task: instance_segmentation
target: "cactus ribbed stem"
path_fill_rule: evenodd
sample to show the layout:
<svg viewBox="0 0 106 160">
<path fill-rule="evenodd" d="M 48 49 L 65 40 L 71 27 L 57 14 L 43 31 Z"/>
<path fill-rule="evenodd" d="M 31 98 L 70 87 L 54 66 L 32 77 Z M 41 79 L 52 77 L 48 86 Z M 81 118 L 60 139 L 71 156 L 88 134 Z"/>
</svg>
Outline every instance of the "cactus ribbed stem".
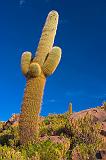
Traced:
<svg viewBox="0 0 106 160">
<path fill-rule="evenodd" d="M 43 74 L 40 76 L 32 79 L 28 79 L 26 83 L 26 88 L 24 93 L 24 97 L 22 107 L 20 118 L 20 129 L 21 131 L 20 136 L 20 140 L 21 144 L 26 144 L 30 141 L 35 141 L 38 136 L 38 126 L 39 114 L 41 106 L 42 99 L 43 95 L 44 88 L 46 80 L 45 76 Z"/>
<path fill-rule="evenodd" d="M 72 103 L 69 103 L 69 114 L 72 114 Z"/>
<path fill-rule="evenodd" d="M 21 144 L 28 144 L 29 141 L 34 142 L 38 136 L 38 131 L 39 133 L 38 126 L 39 116 L 41 105 L 44 89 L 47 76 L 51 75 L 54 72 L 58 65 L 60 61 L 61 55 L 61 49 L 58 47 L 53 47 L 54 40 L 57 28 L 58 20 L 58 13 L 55 11 L 51 11 L 48 16 L 44 27 L 43 30 L 35 57 L 33 59 L 30 52 L 24 52 L 21 59 L 21 66 L 22 72 L 25 76 L 27 80 L 26 83 L 26 87 L 21 111 L 19 124 L 20 130 L 20 140 Z"/>
<path fill-rule="evenodd" d="M 58 13 L 55 11 L 51 11 L 48 15 L 47 20 L 46 18 L 46 22 L 44 26 L 40 40 L 38 46 L 36 53 L 36 56 L 33 61 L 38 63 L 42 66 L 45 60 L 48 53 L 50 53 L 50 52 L 52 49 L 54 41 L 54 36 L 55 38 L 58 22 Z"/>
<path fill-rule="evenodd" d="M 103 103 L 104 109 L 106 112 L 106 102 Z"/>
</svg>

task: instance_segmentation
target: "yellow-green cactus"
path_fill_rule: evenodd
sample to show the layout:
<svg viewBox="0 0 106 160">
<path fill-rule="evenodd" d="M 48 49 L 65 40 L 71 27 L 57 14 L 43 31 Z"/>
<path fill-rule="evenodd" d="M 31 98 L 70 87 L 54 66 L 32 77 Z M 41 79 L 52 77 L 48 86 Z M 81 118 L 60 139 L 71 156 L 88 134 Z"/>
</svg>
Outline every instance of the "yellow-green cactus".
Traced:
<svg viewBox="0 0 106 160">
<path fill-rule="evenodd" d="M 41 73 L 41 68 L 39 64 L 34 62 L 32 62 L 29 67 L 29 74 L 31 77 L 35 77 L 40 75 Z"/>
<path fill-rule="evenodd" d="M 25 52 L 22 54 L 21 61 L 21 67 L 22 73 L 26 76 L 28 72 L 31 60 L 32 55 L 31 52 Z"/>
<path fill-rule="evenodd" d="M 103 104 L 104 108 L 105 112 L 106 110 L 106 100 Z"/>
<path fill-rule="evenodd" d="M 53 48 L 49 54 L 48 58 L 47 59 L 42 68 L 42 69 L 46 76 L 48 76 L 52 74 L 55 70 L 58 65 L 59 62 L 61 58 L 61 49 L 58 47 L 53 47 Z"/>
<path fill-rule="evenodd" d="M 55 11 L 51 11 L 48 15 L 42 33 L 38 46 L 35 57 L 33 58 L 31 57 L 31 53 L 29 52 L 25 52 L 22 54 L 21 63 L 22 72 L 26 77 L 26 89 L 25 89 L 23 101 L 21 111 L 19 124 L 20 130 L 20 140 L 21 144 L 27 144 L 30 140 L 30 142 L 34 142 L 38 136 L 38 132 L 39 128 L 38 124 L 39 122 L 39 116 L 43 94 L 46 80 L 46 77 L 52 74 L 55 70 L 58 65 L 61 58 L 61 49 L 58 47 L 53 47 L 54 40 L 56 33 L 58 22 L 58 13 Z"/>
<path fill-rule="evenodd" d="M 72 114 L 72 103 L 69 103 L 69 114 Z"/>
</svg>

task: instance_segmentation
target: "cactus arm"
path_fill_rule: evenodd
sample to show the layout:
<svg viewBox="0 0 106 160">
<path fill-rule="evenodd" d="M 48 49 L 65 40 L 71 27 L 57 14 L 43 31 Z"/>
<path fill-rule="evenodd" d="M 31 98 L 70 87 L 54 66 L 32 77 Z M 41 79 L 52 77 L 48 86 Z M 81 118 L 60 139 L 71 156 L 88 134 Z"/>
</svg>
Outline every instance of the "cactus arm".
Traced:
<svg viewBox="0 0 106 160">
<path fill-rule="evenodd" d="M 31 60 L 32 55 L 31 52 L 24 52 L 21 57 L 21 68 L 23 75 L 25 75 L 26 76 L 29 70 L 29 68 Z"/>
<path fill-rule="evenodd" d="M 52 74 L 53 74 L 53 73 L 56 69 L 60 61 L 61 57 L 61 49 L 58 47 L 53 47 L 52 51 L 48 54 L 47 60 L 45 62 L 42 68 L 43 71 L 46 76 L 48 76 Z"/>
<path fill-rule="evenodd" d="M 51 52 L 53 46 L 54 40 L 56 33 L 58 22 L 58 13 L 55 11 L 51 11 L 48 15 L 47 20 L 46 18 L 46 23 L 45 23 L 42 33 L 38 46 L 36 53 L 36 56 L 33 61 L 38 63 L 42 66 L 45 60 L 48 53 L 50 53 L 50 50 Z"/>
</svg>

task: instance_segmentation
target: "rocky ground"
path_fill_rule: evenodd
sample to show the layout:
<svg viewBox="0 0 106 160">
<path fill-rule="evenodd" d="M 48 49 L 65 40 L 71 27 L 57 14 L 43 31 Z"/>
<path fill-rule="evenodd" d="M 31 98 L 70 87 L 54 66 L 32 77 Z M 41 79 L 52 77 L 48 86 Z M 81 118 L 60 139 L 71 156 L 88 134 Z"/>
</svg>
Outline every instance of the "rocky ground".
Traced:
<svg viewBox="0 0 106 160">
<path fill-rule="evenodd" d="M 105 111 L 103 106 L 95 108 L 93 108 L 78 112 L 72 113 L 74 114 L 70 114 L 68 118 L 70 123 L 71 123 L 71 124 L 75 122 L 75 120 L 76 120 L 83 117 L 87 115 L 87 114 L 92 115 L 94 123 L 99 122 L 100 122 L 102 126 L 100 136 L 102 136 L 102 137 L 104 141 L 104 147 L 99 151 L 98 152 L 96 156 L 97 156 L 97 160 L 98 159 L 106 160 L 106 111 Z M 6 122 L 4 122 L 2 129 L 2 130 L 6 130 L 9 126 L 18 126 L 19 122 L 19 114 L 13 114 L 11 118 Z M 49 139 L 54 142 L 59 143 L 63 143 L 65 144 L 66 139 L 62 138 L 54 133 L 53 134 L 49 136 Z M 40 141 L 41 141 L 48 138 L 48 137 L 45 133 L 44 135 L 40 137 Z M 40 117 L 40 122 L 43 122 L 45 119 L 45 117 Z M 71 146 L 67 143 L 66 142 L 67 146 L 65 147 L 69 148 Z M 73 160 L 77 160 L 78 158 L 74 157 Z M 49 125 L 48 126 L 49 128 Z"/>
</svg>

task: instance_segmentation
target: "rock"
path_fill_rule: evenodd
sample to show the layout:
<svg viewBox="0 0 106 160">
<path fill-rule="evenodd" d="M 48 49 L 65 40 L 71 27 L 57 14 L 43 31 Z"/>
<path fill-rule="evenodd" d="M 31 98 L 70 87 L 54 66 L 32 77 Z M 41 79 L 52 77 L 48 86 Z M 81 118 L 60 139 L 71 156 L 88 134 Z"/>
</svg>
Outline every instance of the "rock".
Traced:
<svg viewBox="0 0 106 160">
<path fill-rule="evenodd" d="M 11 125 L 14 126 L 18 126 L 19 124 L 19 114 L 13 114 L 10 119 L 6 122 L 5 123 L 3 126 L 3 130 L 4 130 L 11 126 Z"/>
<path fill-rule="evenodd" d="M 101 123 L 102 127 L 101 131 L 101 135 L 103 138 L 104 142 L 104 146 L 103 150 L 100 150 L 97 154 L 97 156 L 101 157 L 102 160 L 106 160 L 106 112 L 103 108 L 103 105 L 101 110 L 101 108 L 93 108 L 78 112 L 72 114 L 69 118 L 70 123 L 74 123 L 74 121 L 80 118 L 82 118 L 88 114 L 92 116 L 93 118 L 94 123 L 99 122 Z M 78 153 L 74 153 L 76 157 L 77 155 L 78 157 Z"/>
<path fill-rule="evenodd" d="M 99 122 L 100 122 L 102 126 L 101 133 L 100 133 L 104 140 L 104 147 L 99 151 L 98 152 L 96 156 L 98 160 L 99 159 L 106 160 L 106 112 L 103 107 L 103 106 L 101 107 L 88 109 L 86 110 L 74 113 L 73 114 L 69 116 L 69 121 L 70 123 L 74 123 L 74 121 L 85 116 L 87 115 L 85 114 L 88 114 L 92 116 L 93 117 L 93 121 L 94 123 Z M 49 136 L 51 137 L 46 136 L 40 137 L 39 141 L 50 139 L 52 142 L 57 143 L 62 143 L 62 144 L 64 143 L 67 149 L 68 150 L 70 146 L 69 145 L 68 141 L 62 137 L 62 139 L 60 136 L 54 135 Z M 3 125 L 3 130 L 7 129 L 9 126 L 13 126 L 14 127 L 19 125 L 19 119 L 20 115 L 18 114 L 13 114 L 11 118 L 6 122 Z M 80 155 L 79 153 L 75 152 L 73 152 L 73 160 L 78 160 Z M 39 119 L 39 123 L 41 123 L 45 118 L 46 117 L 40 116 Z"/>
</svg>

